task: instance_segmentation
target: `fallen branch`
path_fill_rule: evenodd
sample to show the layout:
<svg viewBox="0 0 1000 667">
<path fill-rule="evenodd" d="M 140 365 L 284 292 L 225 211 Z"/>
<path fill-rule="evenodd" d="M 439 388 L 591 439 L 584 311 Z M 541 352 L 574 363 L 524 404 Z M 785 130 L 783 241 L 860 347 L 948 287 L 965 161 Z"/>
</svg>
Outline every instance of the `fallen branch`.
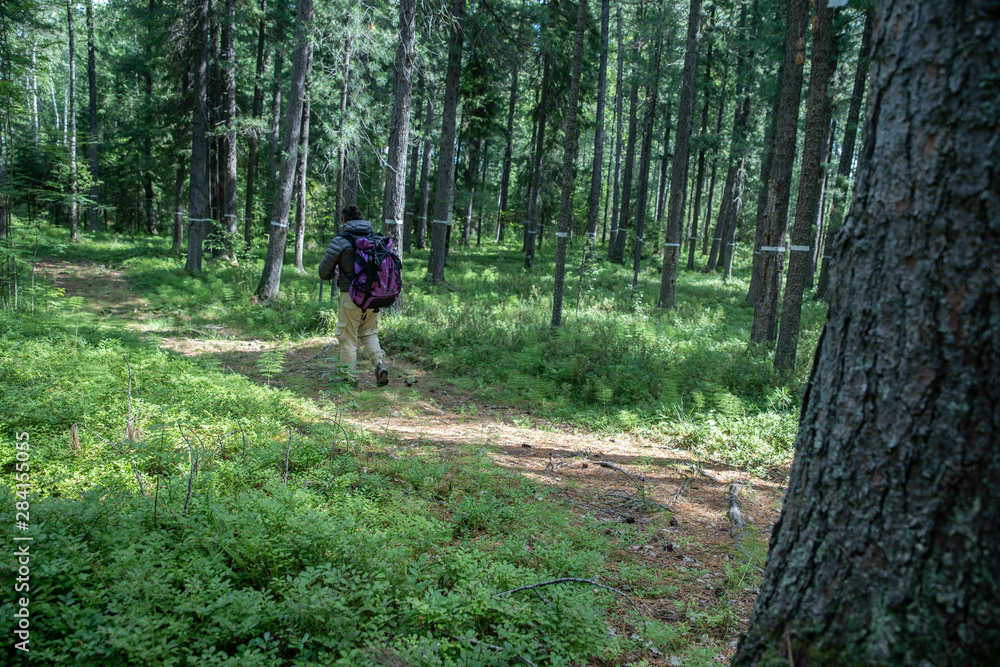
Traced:
<svg viewBox="0 0 1000 667">
<path fill-rule="evenodd" d="M 600 583 L 596 581 L 596 577 L 592 579 L 588 579 L 572 577 L 563 577 L 520 587 L 496 594 L 495 597 L 499 598 L 517 592 L 525 590 L 533 590 L 540 587 L 563 583 L 583 583 L 608 590 L 626 599 L 633 607 L 642 619 L 646 629 L 647 625 L 645 618 L 637 604 L 625 593 L 615 588 Z"/>
<path fill-rule="evenodd" d="M 630 479 L 640 492 L 643 492 L 644 486 L 631 474 L 626 471 L 622 468 L 609 462 L 603 461 L 594 461 L 593 463 L 598 466 L 614 470 L 620 472 Z"/>
<path fill-rule="evenodd" d="M 735 482 L 730 485 L 729 494 L 729 505 L 728 516 L 732 527 L 731 534 L 734 539 L 739 541 L 746 526 L 741 510 L 738 495 L 741 486 Z"/>
</svg>

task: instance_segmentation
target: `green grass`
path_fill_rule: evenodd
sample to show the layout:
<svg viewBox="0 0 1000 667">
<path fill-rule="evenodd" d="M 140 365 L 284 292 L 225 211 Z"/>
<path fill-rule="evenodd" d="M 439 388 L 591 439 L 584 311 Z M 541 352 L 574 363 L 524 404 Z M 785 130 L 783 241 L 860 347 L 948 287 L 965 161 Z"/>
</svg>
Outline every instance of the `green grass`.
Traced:
<svg viewBox="0 0 1000 667">
<path fill-rule="evenodd" d="M 781 380 L 773 369 L 771 349 L 747 346 L 754 311 L 744 298 L 748 287 L 749 251 L 739 246 L 733 280 L 726 282 L 719 275 L 680 270 L 675 308 L 666 312 L 655 307 L 659 286 L 659 257 L 646 258 L 636 294 L 631 293 L 631 269 L 605 262 L 590 263 L 577 312 L 579 246 L 571 246 L 563 326 L 550 328 L 553 257 L 552 243 L 539 252 L 534 270 L 524 271 L 520 248 L 487 246 L 456 249 L 448 259 L 447 286 L 432 286 L 425 280 L 428 251 L 416 250 L 405 257 L 403 318 L 383 317 L 380 323 L 382 344 L 390 356 L 442 374 L 484 401 L 509 403 L 551 418 L 610 431 L 632 431 L 654 436 L 728 463 L 761 471 L 790 459 L 796 431 L 800 398 L 825 315 L 825 303 L 806 298 L 796 368 L 791 378 Z M 155 311 L 154 330 L 192 337 L 231 335 L 284 340 L 331 333 L 336 319 L 336 302 L 330 302 L 328 284 L 319 302 L 319 282 L 314 271 L 324 247 L 316 243 L 307 244 L 305 276 L 285 264 L 280 297 L 265 307 L 252 298 L 260 273 L 263 248 L 256 247 L 237 264 L 206 262 L 206 271 L 194 277 L 182 271 L 182 258 L 170 254 L 169 239 L 158 238 L 131 244 L 120 238 L 101 235 L 78 244 L 65 243 L 63 230 L 45 229 L 39 250 L 123 268 L 134 293 L 148 300 Z"/>
<path fill-rule="evenodd" d="M 596 655 L 614 656 L 654 646 L 667 653 L 683 650 L 687 634 L 733 624 L 725 610 L 685 609 L 686 621 L 677 627 L 654 622 L 639 640 L 609 635 L 604 623 L 609 605 L 628 615 L 628 606 L 588 587 L 547 588 L 545 600 L 527 593 L 496 599 L 496 592 L 556 576 L 590 577 L 602 571 L 612 549 L 646 539 L 590 521 L 576 522 L 536 484 L 494 467 L 474 450 L 448 457 L 429 447 L 394 453 L 395 442 L 376 430 L 358 433 L 330 421 L 333 406 L 268 386 L 281 377 L 286 343 L 332 330 L 336 306 L 318 298 L 318 279 L 285 267 L 280 298 L 264 306 L 253 299 L 263 249 L 255 248 L 236 265 L 207 262 L 205 272 L 191 277 L 163 238 L 132 242 L 106 234 L 71 245 L 62 229 L 35 229 L 39 256 L 86 260 L 125 271 L 131 293 L 146 300 L 154 314 L 146 329 L 181 336 L 246 336 L 278 343 L 277 350 L 257 361 L 265 386 L 226 371 L 208 357 L 189 359 L 159 349 L 116 322 L 97 319 L 81 297 L 68 298 L 41 280 L 33 288 L 35 311 L 0 312 L 0 457 L 4 518 L 13 523 L 14 433 L 29 432 L 31 440 L 32 657 L 40 662 L 92 664 L 373 664 L 396 657 L 412 665 L 507 664 L 521 655 L 541 665 L 574 664 Z M 674 311 L 653 308 L 658 288 L 657 257 L 641 275 L 639 294 L 631 295 L 631 271 L 603 262 L 589 270 L 579 313 L 575 312 L 578 248 L 572 249 L 563 327 L 550 328 L 552 257 L 548 246 L 528 272 L 517 248 L 484 246 L 451 254 L 444 287 L 425 282 L 426 250 L 406 257 L 404 317 L 381 320 L 383 346 L 394 356 L 441 374 L 489 403 L 505 401 L 551 418 L 614 432 L 632 431 L 760 472 L 792 455 L 800 393 L 823 318 L 823 305 L 807 300 L 795 377 L 782 383 L 772 370 L 768 349 L 746 347 L 752 311 L 745 301 L 747 257 L 740 257 L 734 281 L 682 270 Z M 727 570 L 726 586 L 736 591 L 754 579 L 762 551 Z M 656 579 L 643 568 L 622 569 L 622 580 L 646 588 Z M 313 271 L 323 248 L 311 247 L 305 263 Z M 0 566 L 0 579 L 9 583 L 15 573 L 10 563 Z M 698 647 L 683 651 L 686 660 L 701 661 Z M 13 613 L 13 602 L 5 600 L 0 615 Z M 69 430 L 79 422 L 77 450 Z"/>
<path fill-rule="evenodd" d="M 0 314 L 0 421 L 3 518 L 14 524 L 14 433 L 30 433 L 30 495 L 32 660 L 50 664 L 323 664 L 364 665 L 390 653 L 412 665 L 505 664 L 519 654 L 542 664 L 573 664 L 605 650 L 604 610 L 613 600 L 586 587 L 560 587 L 547 593 L 548 603 L 525 593 L 498 599 L 495 593 L 554 576 L 590 577 L 600 572 L 611 543 L 596 530 L 574 526 L 541 488 L 474 455 L 440 458 L 433 450 L 387 455 L 392 442 L 344 429 L 326 419 L 323 407 L 160 349 L 92 321 L 69 322 L 65 312 L 55 309 L 45 315 Z M 0 580 L 11 585 L 17 569 L 13 558 L 0 565 Z M 0 613 L 12 615 L 15 603 L 7 596 Z M 79 421 L 77 449 L 71 441 L 70 426 Z M 126 436 L 129 414 L 133 419 L 134 442 Z M 503 646 L 499 653 L 474 642 Z"/>
</svg>

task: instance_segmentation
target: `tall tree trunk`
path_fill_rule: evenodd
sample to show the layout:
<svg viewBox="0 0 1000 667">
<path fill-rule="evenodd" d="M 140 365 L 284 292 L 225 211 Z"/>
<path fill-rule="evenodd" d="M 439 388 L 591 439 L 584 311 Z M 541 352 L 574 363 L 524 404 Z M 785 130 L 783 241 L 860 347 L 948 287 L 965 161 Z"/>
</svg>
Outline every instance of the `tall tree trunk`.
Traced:
<svg viewBox="0 0 1000 667">
<path fill-rule="evenodd" d="M 701 33 L 701 12 L 702 0 L 690 0 L 687 37 L 677 117 L 678 121 L 676 132 L 667 215 L 667 227 L 665 237 L 663 266 L 658 306 L 662 308 L 673 308 L 675 303 L 676 283 L 680 252 L 684 206 L 684 191 L 688 175 L 688 157 L 694 100 L 694 80 L 697 68 L 699 42 Z"/>
<path fill-rule="evenodd" d="M 442 115 L 442 128 L 439 148 L 429 267 L 429 276 L 435 284 L 444 282 L 444 270 L 448 232 L 451 225 L 454 193 L 455 145 L 457 111 L 460 92 L 462 55 L 464 36 L 463 27 L 465 0 L 452 0 L 451 15 L 452 22 Z"/>
<path fill-rule="evenodd" d="M 209 0 L 199 0 L 195 6 L 195 27 L 193 36 L 195 60 L 194 59 L 192 142 L 188 216 L 188 248 L 185 270 L 193 273 L 202 271 L 202 262 L 205 222 L 212 222 L 207 218 L 209 210 L 208 191 L 208 142 L 207 138 L 208 124 L 207 93 L 208 80 L 209 32 Z"/>
<path fill-rule="evenodd" d="M 97 116 L 96 67 L 96 55 L 93 20 L 93 0 L 88 0 L 87 5 L 88 55 L 89 122 L 89 145 L 91 176 L 89 219 L 89 231 L 93 233 L 99 229 L 99 214 L 98 205 L 99 199 L 98 176 L 98 139 Z M 148 101 L 150 74 L 147 66 L 147 105 Z"/>
<path fill-rule="evenodd" d="M 409 146 L 409 155 L 407 159 L 407 179 L 405 201 L 407 211 L 404 214 L 403 237 L 402 248 L 404 253 L 409 253 L 411 249 L 417 205 L 416 197 L 417 177 L 419 169 L 420 135 L 423 131 L 422 126 L 419 130 L 415 124 L 410 134 Z M 418 75 L 418 90 L 419 100 L 416 104 L 416 117 L 418 121 L 422 120 L 421 112 L 422 106 L 427 100 L 427 96 L 424 76 L 422 72 Z"/>
<path fill-rule="evenodd" d="M 553 304 L 551 326 L 556 327 L 561 325 L 566 259 L 572 216 L 573 170 L 577 141 L 577 106 L 579 95 L 584 40 L 587 12 L 587 0 L 578 0 L 578 11 L 571 78 L 565 132 L 561 191 L 558 230 L 556 234 L 556 263 L 554 279 Z"/>
<path fill-rule="evenodd" d="M 258 140 L 256 131 L 251 131 L 248 136 L 248 149 L 246 179 L 246 194 L 244 214 L 244 244 L 245 250 L 249 251 L 253 238 L 253 220 L 255 189 L 255 180 L 258 168 L 257 161 L 257 154 Z M 251 115 L 254 120 L 258 120 L 262 114 L 263 95 L 262 91 L 263 75 L 266 68 L 265 47 L 265 33 L 267 9 L 266 0 L 261 0 L 260 9 L 261 16 L 259 23 L 253 98 Z"/>
<path fill-rule="evenodd" d="M 756 0 L 753 5 L 753 14 L 750 34 L 746 42 L 749 46 L 742 47 L 737 62 L 737 90 L 743 94 L 742 103 L 734 113 L 734 120 L 730 151 L 730 158 L 733 162 L 728 176 L 715 236 L 720 239 L 718 253 L 725 281 L 731 279 L 737 226 L 742 205 L 748 159 L 752 94 L 753 62 L 755 55 L 754 43 L 760 26 L 760 15 Z M 741 12 L 741 27 L 746 23 L 746 4 Z M 771 152 L 767 152 L 764 159 L 766 167 L 770 160 Z"/>
<path fill-rule="evenodd" d="M 819 254 L 825 223 L 825 217 L 827 186 L 830 160 L 836 133 L 836 124 L 833 119 L 835 109 L 832 101 L 829 108 L 829 117 L 826 123 L 826 132 L 823 142 L 823 147 L 821 157 L 821 177 L 818 198 L 818 206 L 816 212 L 816 217 L 813 227 L 813 237 L 809 254 L 809 265 L 806 272 L 805 285 L 806 290 L 813 288 L 816 268 L 818 264 Z"/>
<path fill-rule="evenodd" d="M 433 108 L 434 86 L 430 83 L 426 93 L 427 101 L 426 114 L 422 128 L 424 139 L 421 162 L 421 167 L 419 191 L 420 202 L 416 218 L 415 243 L 418 249 L 424 249 L 426 245 L 427 217 L 429 206 L 429 193 L 431 158 L 433 147 L 432 133 L 433 121 Z"/>
<path fill-rule="evenodd" d="M 690 226 L 691 232 L 688 247 L 688 257 L 686 270 L 695 270 L 695 256 L 700 218 L 700 208 L 704 176 L 705 158 L 705 147 L 703 141 L 699 147 L 695 180 L 695 195 L 692 209 L 692 221 Z M 707 134 L 708 114 L 710 99 L 710 84 L 714 42 L 710 40 L 705 59 L 705 75 L 706 83 L 701 118 L 700 136 L 704 138 Z M 710 11 L 710 21 L 714 24 L 715 6 Z"/>
<path fill-rule="evenodd" d="M 635 159 L 635 147 L 638 136 L 637 121 L 639 79 L 638 64 L 640 59 L 638 38 L 634 42 L 636 70 L 632 72 L 632 84 L 629 103 L 630 107 L 629 116 L 628 139 L 625 160 L 624 174 L 618 220 L 615 221 L 612 238 L 609 244 L 609 258 L 612 262 L 624 264 L 624 250 L 629 227 L 630 207 L 633 185 L 633 175 Z"/>
<path fill-rule="evenodd" d="M 701 255 L 708 255 L 710 243 L 714 240 L 709 234 L 711 230 L 711 219 L 713 211 L 714 195 L 716 187 L 717 171 L 719 159 L 718 152 L 713 157 L 711 163 L 711 171 L 709 180 L 708 201 L 704 225 L 702 231 L 702 246 Z M 715 133 L 717 137 L 722 137 L 722 121 L 726 104 L 725 85 L 720 96 L 718 111 L 716 115 L 716 122 Z"/>
<path fill-rule="evenodd" d="M 650 166 L 652 159 L 652 138 L 657 107 L 661 57 L 661 34 L 658 30 L 657 38 L 654 46 L 653 79 L 652 86 L 647 88 L 646 112 L 647 116 L 644 125 L 636 206 L 636 221 L 633 263 L 633 277 L 632 290 L 634 296 L 638 290 L 638 279 L 641 262 L 641 256 L 644 243 L 645 223 L 647 212 L 647 202 Z"/>
<path fill-rule="evenodd" d="M 460 244 L 466 247 L 470 246 L 471 229 L 474 206 L 478 166 L 480 141 L 480 137 L 472 137 L 469 142 L 465 163 L 466 170 L 464 179 L 467 195 L 465 213 L 463 217 L 463 223 Z"/>
<path fill-rule="evenodd" d="M 267 206 L 273 208 L 280 154 L 281 88 L 281 80 L 283 65 L 283 51 L 276 47 L 274 57 L 274 65 L 271 108 L 271 121 L 268 144 L 269 148 L 267 182 Z M 271 228 L 265 223 L 264 231 L 269 232 Z"/>
<path fill-rule="evenodd" d="M 592 175 L 588 211 L 588 219 L 585 255 L 589 255 L 592 251 L 595 240 L 599 205 L 602 186 L 604 143 L 605 106 L 607 83 L 607 66 L 609 42 L 609 28 L 610 0 L 603 0 L 601 10 L 601 47 L 598 89 L 597 114 L 595 128 Z"/>
<path fill-rule="evenodd" d="M 620 5 L 616 8 L 617 30 L 617 49 L 616 53 L 617 69 L 614 122 L 616 126 L 616 134 L 614 154 L 614 181 L 612 197 L 611 222 L 611 228 L 608 238 L 608 260 L 612 259 L 618 230 L 617 226 L 620 207 L 621 185 L 621 159 L 623 139 L 623 66 L 624 62 L 623 39 L 622 12 Z"/>
<path fill-rule="evenodd" d="M 70 174 L 70 222 L 71 240 L 77 240 L 79 236 L 78 227 L 77 194 L 76 137 L 75 62 L 75 39 L 73 21 L 74 4 L 71 0 L 67 0 L 68 37 L 69 41 L 69 75 L 68 86 L 69 108 L 65 114 L 67 118 Z"/>
<path fill-rule="evenodd" d="M 295 190 L 296 204 L 295 219 L 294 266 L 300 272 L 304 273 L 303 257 L 305 238 L 305 226 L 307 199 L 307 177 L 308 173 L 310 113 L 311 109 L 310 88 L 310 79 L 307 75 L 304 87 L 304 98 L 299 141 L 299 153 L 295 179 L 296 183 Z M 307 70 L 311 70 L 311 62 Z"/>
<path fill-rule="evenodd" d="M 486 199 L 486 188 L 488 176 L 489 156 L 489 141 L 488 136 L 484 143 L 482 162 L 482 171 L 480 179 L 482 187 L 482 195 L 479 199 L 479 206 L 477 226 L 477 239 L 476 246 L 480 248 L 481 242 L 483 217 Z"/>
<path fill-rule="evenodd" d="M 281 164 L 270 225 L 267 253 L 261 279 L 255 292 L 260 300 L 270 300 L 278 295 L 289 224 L 288 220 L 303 112 L 305 83 L 312 60 L 311 34 L 313 26 L 313 0 L 299 0 L 297 8 L 295 44 L 290 83 Z"/>
<path fill-rule="evenodd" d="M 210 216 L 210 246 L 213 259 L 225 254 L 224 239 L 225 233 L 221 225 L 224 199 L 222 172 L 223 149 L 221 137 L 213 131 L 210 135 L 209 182 Z M 217 0 L 210 0 L 209 14 L 211 18 L 210 25 L 210 59 L 208 97 L 208 118 L 209 128 L 216 128 L 224 121 L 222 110 L 223 83 L 220 65 L 221 55 L 219 33 L 218 13 L 212 4 Z"/>
<path fill-rule="evenodd" d="M 996 251 L 1000 244 L 999 152 L 983 148 L 1000 145 L 1000 128 L 991 109 L 1000 91 L 996 77 L 1000 64 L 1000 16 L 993 2 L 970 2 L 960 7 L 947 0 L 881 0 L 876 4 L 871 96 L 856 195 L 835 253 L 829 314 L 802 405 L 800 426 L 781 517 L 772 531 L 766 568 L 749 627 L 732 662 L 736 666 L 793 663 L 797 665 L 992 665 L 1000 642 L 1000 579 L 996 565 L 1000 558 L 1000 466 L 996 463 L 1000 429 L 1000 317 Z"/>
<path fill-rule="evenodd" d="M 508 197 L 512 164 L 514 118 L 517 95 L 517 87 L 519 66 L 515 62 L 511 79 L 511 91 L 509 100 L 506 133 L 506 144 L 503 161 L 498 211 L 496 241 L 499 245 L 503 243 L 506 222 L 505 217 L 508 206 Z"/>
<path fill-rule="evenodd" d="M 411 109 L 412 83 L 416 41 L 415 32 L 416 0 L 399 0 L 399 38 L 396 54 L 392 115 L 390 119 L 386 177 L 384 218 L 387 233 L 392 239 L 394 249 L 402 258 L 403 248 L 402 237 L 404 221 L 407 153 L 409 141 L 409 126 Z M 398 300 L 392 309 L 393 313 L 401 314 L 401 305 Z"/>
<path fill-rule="evenodd" d="M 836 66 L 836 37 L 833 32 L 835 10 L 827 7 L 826 3 L 818 3 L 812 26 L 813 41 L 804 145 L 795 218 L 791 234 L 789 265 L 783 299 L 781 321 L 775 353 L 774 366 L 779 373 L 787 376 L 794 370 L 801 315 L 801 310 L 806 274 L 810 266 L 810 245 L 819 202 L 819 192 L 822 181 L 822 155 L 830 122 L 831 104 L 829 88 Z"/>
<path fill-rule="evenodd" d="M 545 52 L 542 56 L 543 62 L 543 72 L 539 102 L 536 114 L 537 129 L 532 158 L 532 182 L 528 197 L 528 218 L 525 233 L 525 269 L 533 268 L 535 252 L 539 234 L 539 225 L 544 147 L 544 134 L 546 121 L 550 80 L 550 56 Z"/>
<path fill-rule="evenodd" d="M 185 158 L 182 152 L 178 158 L 174 194 L 175 200 L 173 233 L 172 244 L 174 251 L 180 251 L 183 244 L 184 222 L 184 204 L 183 199 L 185 179 Z"/>
<path fill-rule="evenodd" d="M 761 230 L 761 242 L 756 249 L 760 251 L 759 298 L 755 304 L 754 317 L 750 338 L 752 344 L 776 339 L 778 308 L 785 251 L 784 242 L 787 223 L 791 179 L 795 157 L 797 126 L 803 74 L 804 53 L 808 16 L 808 2 L 804 0 L 789 0 L 786 24 L 785 57 L 778 105 L 775 116 L 774 156 L 767 182 L 767 199 L 763 222 L 758 223 Z"/>
<path fill-rule="evenodd" d="M 825 246 L 816 293 L 820 298 L 826 298 L 830 284 L 829 278 L 834 241 L 840 228 L 840 222 L 844 215 L 843 209 L 849 192 L 849 179 L 853 158 L 861 107 L 867 83 L 873 24 L 872 14 L 870 10 L 866 15 L 851 99 L 841 153 L 832 205 L 831 218 L 826 236 Z"/>
<path fill-rule="evenodd" d="M 338 233 L 342 210 L 346 203 L 344 199 L 345 174 L 347 167 L 347 144 L 346 131 L 344 126 L 348 105 L 348 88 L 350 76 L 350 69 L 352 45 L 352 40 L 349 36 L 344 43 L 344 51 L 342 67 L 342 79 L 339 121 L 340 125 L 338 151 L 336 200 L 335 205 L 335 229 Z"/>
<path fill-rule="evenodd" d="M 33 141 L 33 145 L 38 145 L 39 141 L 39 111 L 37 85 L 36 54 L 38 37 L 36 36 L 32 39 L 31 52 L 30 86 L 31 94 L 31 120 Z"/>
<path fill-rule="evenodd" d="M 236 61 L 235 56 L 236 22 L 235 0 L 225 0 L 226 17 L 223 25 L 221 51 L 222 117 L 226 130 L 225 136 L 220 139 L 222 150 L 220 173 L 222 182 L 220 191 L 221 217 L 225 255 L 235 260 L 234 246 L 238 231 L 237 152 L 235 124 L 236 108 Z"/>
</svg>

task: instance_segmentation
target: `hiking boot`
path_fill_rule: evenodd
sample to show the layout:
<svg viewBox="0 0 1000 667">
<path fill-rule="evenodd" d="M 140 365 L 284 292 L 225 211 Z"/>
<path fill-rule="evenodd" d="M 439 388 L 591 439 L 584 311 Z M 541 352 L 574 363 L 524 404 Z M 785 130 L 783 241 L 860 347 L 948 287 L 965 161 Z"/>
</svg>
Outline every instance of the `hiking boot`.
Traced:
<svg viewBox="0 0 1000 667">
<path fill-rule="evenodd" d="M 375 370 L 376 382 L 379 387 L 385 386 L 389 383 L 388 372 L 386 367 L 383 362 L 379 362 Z"/>
</svg>

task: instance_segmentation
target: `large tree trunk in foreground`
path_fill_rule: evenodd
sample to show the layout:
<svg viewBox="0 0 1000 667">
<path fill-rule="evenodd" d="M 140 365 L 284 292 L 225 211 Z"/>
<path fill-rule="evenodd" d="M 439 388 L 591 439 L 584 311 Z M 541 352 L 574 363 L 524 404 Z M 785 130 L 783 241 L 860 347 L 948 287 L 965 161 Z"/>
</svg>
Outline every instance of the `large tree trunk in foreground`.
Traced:
<svg viewBox="0 0 1000 667">
<path fill-rule="evenodd" d="M 859 665 L 993 665 L 1000 645 L 1000 539 L 1000 410 L 1000 288 L 996 251 L 1000 244 L 1000 150 L 1000 129 L 992 106 L 1000 94 L 1000 14 L 994 1 L 881 0 L 876 7 L 871 98 L 856 194 L 834 257 L 830 311 L 803 404 L 798 438 L 782 515 L 772 534 L 766 569 L 747 635 L 743 637 L 732 664 Z"/>
<path fill-rule="evenodd" d="M 446 73 L 444 101 L 442 112 L 442 126 L 439 153 L 431 235 L 431 251 L 429 259 L 429 278 L 435 283 L 443 283 L 447 238 L 452 219 L 452 209 L 454 196 L 455 144 L 457 112 L 460 92 L 462 54 L 464 37 L 463 20 L 465 0 L 452 0 L 451 14 L 452 26 L 449 47 L 449 55 Z"/>
<path fill-rule="evenodd" d="M 584 36 L 586 23 L 587 7 L 587 0 L 579 0 L 571 79 L 567 112 L 568 116 L 565 131 L 563 165 L 558 230 L 556 234 L 556 265 L 554 279 L 554 290 L 551 326 L 560 326 L 561 322 L 567 248 L 572 215 L 573 165 L 575 154 L 577 123 L 577 103 L 579 94 Z"/>
<path fill-rule="evenodd" d="M 756 258 L 758 298 L 754 304 L 754 317 L 750 338 L 752 344 L 776 339 L 778 308 L 785 252 L 784 245 L 791 183 L 796 151 L 796 137 L 803 73 L 805 41 L 808 19 L 808 2 L 804 0 L 789 0 L 786 21 L 785 54 L 778 102 L 775 113 L 774 153 L 765 185 L 767 198 L 763 218 L 757 222 L 761 242 L 754 249 L 760 253 Z"/>
<path fill-rule="evenodd" d="M 390 120 L 384 210 L 385 231 L 392 239 L 393 249 L 402 259 L 403 251 L 402 237 L 404 222 L 406 178 L 406 164 L 409 141 L 409 128 L 412 91 L 412 75 L 415 58 L 415 28 L 416 0 L 401 0 L 399 10 L 399 38 L 396 54 L 392 115 Z M 391 311 L 401 314 L 401 305 L 398 300 Z"/>
<path fill-rule="evenodd" d="M 819 2 L 813 24 L 813 45 L 803 153 L 794 225 L 791 233 L 789 264 L 783 301 L 781 320 L 773 365 L 780 374 L 787 375 L 794 369 L 800 325 L 802 303 L 807 273 L 811 268 L 811 243 L 813 235 L 813 225 L 817 217 L 823 176 L 822 166 L 823 152 L 830 123 L 831 105 L 829 90 L 836 64 L 836 37 L 833 33 L 835 10 Z"/>
<path fill-rule="evenodd" d="M 701 0 L 691 0 L 689 14 L 686 48 L 677 117 L 678 121 L 671 175 L 671 183 L 667 209 L 667 226 L 664 245 L 664 255 L 658 306 L 662 308 L 673 308 L 675 303 L 676 283 L 680 253 L 681 236 L 683 232 L 684 190 L 688 175 L 688 158 L 694 100 L 694 79 L 697 68 L 698 48 L 701 31 Z"/>
<path fill-rule="evenodd" d="M 209 210 L 209 202 L 207 189 L 208 163 L 208 141 L 206 135 L 208 130 L 207 105 L 209 34 L 209 0 L 200 0 L 196 6 L 194 41 L 195 58 L 194 62 L 192 140 L 191 162 L 188 215 L 188 249 L 185 270 L 189 272 L 201 272 L 202 262 L 205 223 Z"/>
<path fill-rule="evenodd" d="M 285 115 L 286 123 L 281 162 L 270 225 L 267 252 L 261 278 L 256 290 L 257 297 L 268 301 L 278 295 L 289 225 L 288 221 L 303 113 L 305 82 L 312 59 L 311 37 L 313 18 L 313 0 L 299 0 L 296 22 L 296 42 L 293 57 L 287 109 Z"/>
</svg>

